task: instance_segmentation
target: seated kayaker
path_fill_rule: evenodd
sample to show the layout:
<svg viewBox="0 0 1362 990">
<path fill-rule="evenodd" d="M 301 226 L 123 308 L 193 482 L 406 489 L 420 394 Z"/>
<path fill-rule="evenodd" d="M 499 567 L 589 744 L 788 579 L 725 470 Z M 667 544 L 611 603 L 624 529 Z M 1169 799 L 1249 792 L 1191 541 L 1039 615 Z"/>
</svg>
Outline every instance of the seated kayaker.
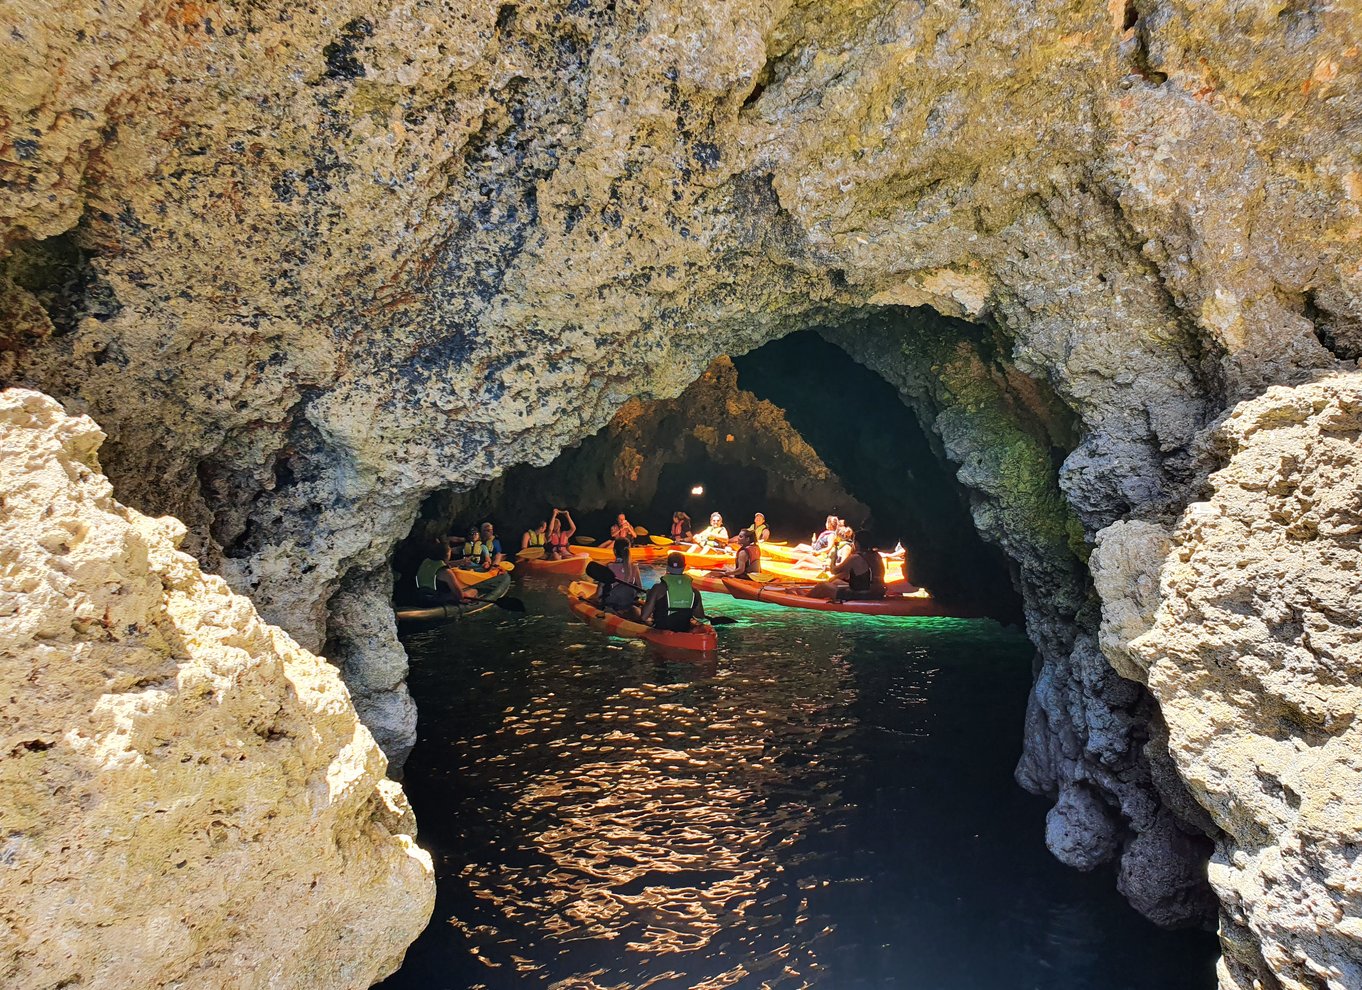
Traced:
<svg viewBox="0 0 1362 990">
<path fill-rule="evenodd" d="M 534 527 L 525 531 L 522 536 L 521 551 L 533 548 L 540 548 L 547 551 L 547 535 L 548 525 L 547 521 L 541 521 Z"/>
<path fill-rule="evenodd" d="M 637 597 L 642 590 L 642 578 L 638 565 L 630 561 L 630 544 L 627 539 L 619 538 L 613 544 L 615 559 L 607 565 L 612 577 L 611 581 L 601 583 L 597 590 L 596 603 L 601 607 L 624 617 L 634 619 L 638 618 Z"/>
<path fill-rule="evenodd" d="M 702 621 L 705 617 L 700 593 L 694 589 L 690 576 L 685 573 L 686 565 L 685 554 L 673 551 L 668 557 L 666 572 L 649 591 L 641 615 L 641 621 L 645 623 L 651 622 L 655 629 L 679 632 L 689 631 L 694 620 Z"/>
<path fill-rule="evenodd" d="M 727 549 L 729 538 L 727 530 L 724 526 L 722 516 L 717 512 L 713 512 L 709 518 L 709 526 L 694 535 L 693 542 L 696 548 L 702 550 L 723 550 Z"/>
<path fill-rule="evenodd" d="M 812 535 L 809 551 L 815 554 L 825 552 L 835 538 L 839 520 L 836 515 L 830 515 L 826 518 L 824 530 L 820 533 Z"/>
<path fill-rule="evenodd" d="M 764 513 L 758 512 L 755 513 L 753 523 L 747 528 L 752 532 L 755 542 L 766 542 L 770 540 L 770 532 L 769 528 L 766 524 Z"/>
<path fill-rule="evenodd" d="M 632 545 L 637 541 L 638 535 L 635 529 L 627 519 L 625 513 L 620 512 L 610 529 L 610 540 L 625 539 Z"/>
<path fill-rule="evenodd" d="M 725 576 L 739 578 L 748 578 L 752 575 L 761 573 L 761 551 L 751 530 L 745 529 L 739 532 L 736 538 L 737 542 L 737 551 L 733 567 L 722 570 L 717 573 Z"/>
<path fill-rule="evenodd" d="M 477 526 L 469 527 L 466 537 L 449 537 L 447 541 L 450 547 L 447 559 L 452 566 L 457 568 L 471 566 L 470 561 L 472 549 L 477 542 L 478 534 Z"/>
<path fill-rule="evenodd" d="M 693 531 L 691 519 L 688 514 L 683 511 L 677 511 L 673 513 L 670 535 L 673 543 L 690 543 L 693 539 Z"/>
<path fill-rule="evenodd" d="M 504 558 L 501 542 L 494 532 L 494 528 L 492 522 L 485 522 L 480 526 L 479 536 L 483 549 L 483 562 L 484 569 L 491 569 L 499 565 Z"/>
<path fill-rule="evenodd" d="M 439 604 L 456 602 L 466 598 L 475 598 L 479 595 L 475 590 L 462 588 L 449 564 L 447 544 L 442 541 L 435 541 L 428 547 L 426 556 L 417 569 L 415 581 L 418 597 L 424 602 Z"/>
<path fill-rule="evenodd" d="M 851 550 L 842 562 L 833 569 L 833 578 L 817 586 L 809 592 L 810 597 L 827 598 L 840 601 L 879 599 L 885 597 L 884 560 L 867 535 L 855 534 L 850 542 Z"/>
<path fill-rule="evenodd" d="M 551 560 L 564 558 L 570 555 L 569 542 L 576 530 L 575 525 L 568 510 L 555 508 L 548 524 L 545 558 Z"/>
</svg>

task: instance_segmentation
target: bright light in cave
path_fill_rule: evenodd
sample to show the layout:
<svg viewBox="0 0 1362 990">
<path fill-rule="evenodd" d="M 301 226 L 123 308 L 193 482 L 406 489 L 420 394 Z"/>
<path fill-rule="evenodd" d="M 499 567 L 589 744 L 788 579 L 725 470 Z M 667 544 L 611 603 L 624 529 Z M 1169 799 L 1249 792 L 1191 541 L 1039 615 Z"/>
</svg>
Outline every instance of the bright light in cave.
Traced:
<svg viewBox="0 0 1362 990">
<path fill-rule="evenodd" d="M 696 485 L 691 488 L 691 496 L 702 496 L 704 493 L 704 489 L 703 485 Z"/>
</svg>

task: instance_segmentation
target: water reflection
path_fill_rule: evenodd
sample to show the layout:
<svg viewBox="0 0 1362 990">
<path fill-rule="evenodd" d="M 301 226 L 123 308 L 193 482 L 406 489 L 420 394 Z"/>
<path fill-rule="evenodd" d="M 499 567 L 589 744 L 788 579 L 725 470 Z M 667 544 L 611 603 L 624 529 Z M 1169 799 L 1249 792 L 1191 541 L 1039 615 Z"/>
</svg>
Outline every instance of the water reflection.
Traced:
<svg viewBox="0 0 1362 990">
<path fill-rule="evenodd" d="M 441 876 L 435 925 L 416 945 L 390 987 L 714 988 L 739 987 L 1085 988 L 1211 987 L 1209 943 L 1160 934 L 1117 902 L 1110 877 L 1081 877 L 1051 861 L 1039 843 L 1045 806 L 1024 796 L 1010 780 L 1029 670 L 1030 647 L 988 624 L 847 619 L 716 599 L 713 609 L 745 620 L 726 629 L 717 665 L 669 663 L 648 649 L 610 640 L 555 613 L 555 597 L 522 592 L 545 615 L 522 622 L 448 627 L 412 639 L 413 689 L 422 710 L 422 740 L 408 768 L 407 785 Z"/>
</svg>

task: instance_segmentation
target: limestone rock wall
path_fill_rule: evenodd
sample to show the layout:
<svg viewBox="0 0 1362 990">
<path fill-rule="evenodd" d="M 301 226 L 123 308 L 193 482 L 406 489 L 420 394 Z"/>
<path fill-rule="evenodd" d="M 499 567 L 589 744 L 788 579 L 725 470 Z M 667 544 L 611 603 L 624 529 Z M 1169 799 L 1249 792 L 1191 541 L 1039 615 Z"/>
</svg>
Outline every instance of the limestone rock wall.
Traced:
<svg viewBox="0 0 1362 990">
<path fill-rule="evenodd" d="M 54 400 L 13 388 L 0 394 L 0 696 L 7 698 L 0 726 L 0 983 L 9 987 L 365 987 L 394 971 L 433 910 L 434 880 L 430 858 L 412 842 L 416 825 L 399 786 L 384 778 L 385 759 L 356 715 L 336 670 L 260 619 L 249 603 L 175 547 L 185 531 L 175 519 L 150 519 L 115 502 L 96 457 L 103 435 L 88 417 L 68 417 Z"/>
<path fill-rule="evenodd" d="M 1228 463 L 1212 476 L 1208 496 L 1190 505 L 1172 529 L 1152 522 L 1118 523 L 1102 533 L 1093 569 L 1104 598 L 1103 646 L 1121 673 L 1148 683 L 1166 720 L 1168 751 L 1190 790 L 1219 831 L 1210 877 L 1222 903 L 1221 987 L 1349 988 L 1362 985 L 1362 732 L 1357 719 L 1362 701 L 1362 375 L 1354 370 L 1295 387 L 1275 387 L 1233 409 L 1213 438 Z"/>
<path fill-rule="evenodd" d="M 877 364 L 956 376 L 939 387 L 908 387 L 977 498 L 976 519 L 1002 538 L 1008 510 L 1009 464 L 972 432 L 1013 411 L 971 387 L 1003 376 L 1015 398 L 1039 381 L 1071 414 L 1073 441 L 1057 470 L 1062 539 L 1008 540 L 1032 575 L 1031 628 L 1043 656 L 1022 775 L 1059 799 L 1052 845 L 1076 863 L 1102 857 L 1131 822 L 1149 820 L 1141 863 L 1179 844 L 1158 811 L 1115 796 L 1154 793 L 1139 782 L 1140 705 L 1096 663 L 1096 599 L 1083 593 L 1079 546 L 1118 520 L 1160 520 L 1193 499 L 1210 463 L 1197 454 L 1200 432 L 1236 400 L 1358 355 L 1362 299 L 1359 18 L 1349 6 L 1153 2 L 932 5 L 580 0 L 571 4 L 356 0 L 320 5 L 0 2 L 0 175 L 10 193 L 0 214 L 0 374 L 94 413 L 110 434 L 105 463 L 124 501 L 185 520 L 190 549 L 309 649 L 323 645 L 387 719 L 411 712 L 393 664 L 392 628 L 352 617 L 383 600 L 386 556 L 432 490 L 471 487 L 522 461 L 540 463 L 604 425 L 628 398 L 675 396 L 721 353 L 740 353 L 794 327 L 925 306 L 990 328 L 964 352 L 912 361 L 919 335 L 901 329 Z M 1126 890 L 1166 887 L 1162 872 L 1130 869 Z"/>
</svg>

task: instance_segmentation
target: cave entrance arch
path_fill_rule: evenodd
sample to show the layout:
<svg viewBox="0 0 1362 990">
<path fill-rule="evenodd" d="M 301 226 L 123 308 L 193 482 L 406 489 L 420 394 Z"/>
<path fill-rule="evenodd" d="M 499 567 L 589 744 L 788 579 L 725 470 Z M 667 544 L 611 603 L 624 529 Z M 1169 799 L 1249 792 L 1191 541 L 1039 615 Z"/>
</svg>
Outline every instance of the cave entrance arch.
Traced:
<svg viewBox="0 0 1362 990">
<path fill-rule="evenodd" d="M 981 539 L 970 514 L 970 495 L 896 388 L 815 330 L 803 329 L 734 359 L 720 357 L 675 400 L 629 401 L 606 427 L 543 467 L 519 466 L 465 493 L 438 493 L 427 501 L 396 566 L 402 571 L 430 536 L 461 533 L 469 523 L 491 520 L 506 542 L 517 544 L 522 530 L 557 506 L 571 506 L 580 532 L 601 538 L 616 512 L 626 511 L 634 522 L 664 533 L 674 510 L 687 511 L 699 528 L 711 510 L 720 510 L 733 533 L 761 510 L 777 536 L 797 543 L 822 526 L 824 515 L 835 512 L 856 528 L 870 531 L 885 549 L 901 541 L 908 550 L 909 577 L 944 602 L 1018 622 L 1022 608 L 1011 567 L 1002 551 Z"/>
</svg>

